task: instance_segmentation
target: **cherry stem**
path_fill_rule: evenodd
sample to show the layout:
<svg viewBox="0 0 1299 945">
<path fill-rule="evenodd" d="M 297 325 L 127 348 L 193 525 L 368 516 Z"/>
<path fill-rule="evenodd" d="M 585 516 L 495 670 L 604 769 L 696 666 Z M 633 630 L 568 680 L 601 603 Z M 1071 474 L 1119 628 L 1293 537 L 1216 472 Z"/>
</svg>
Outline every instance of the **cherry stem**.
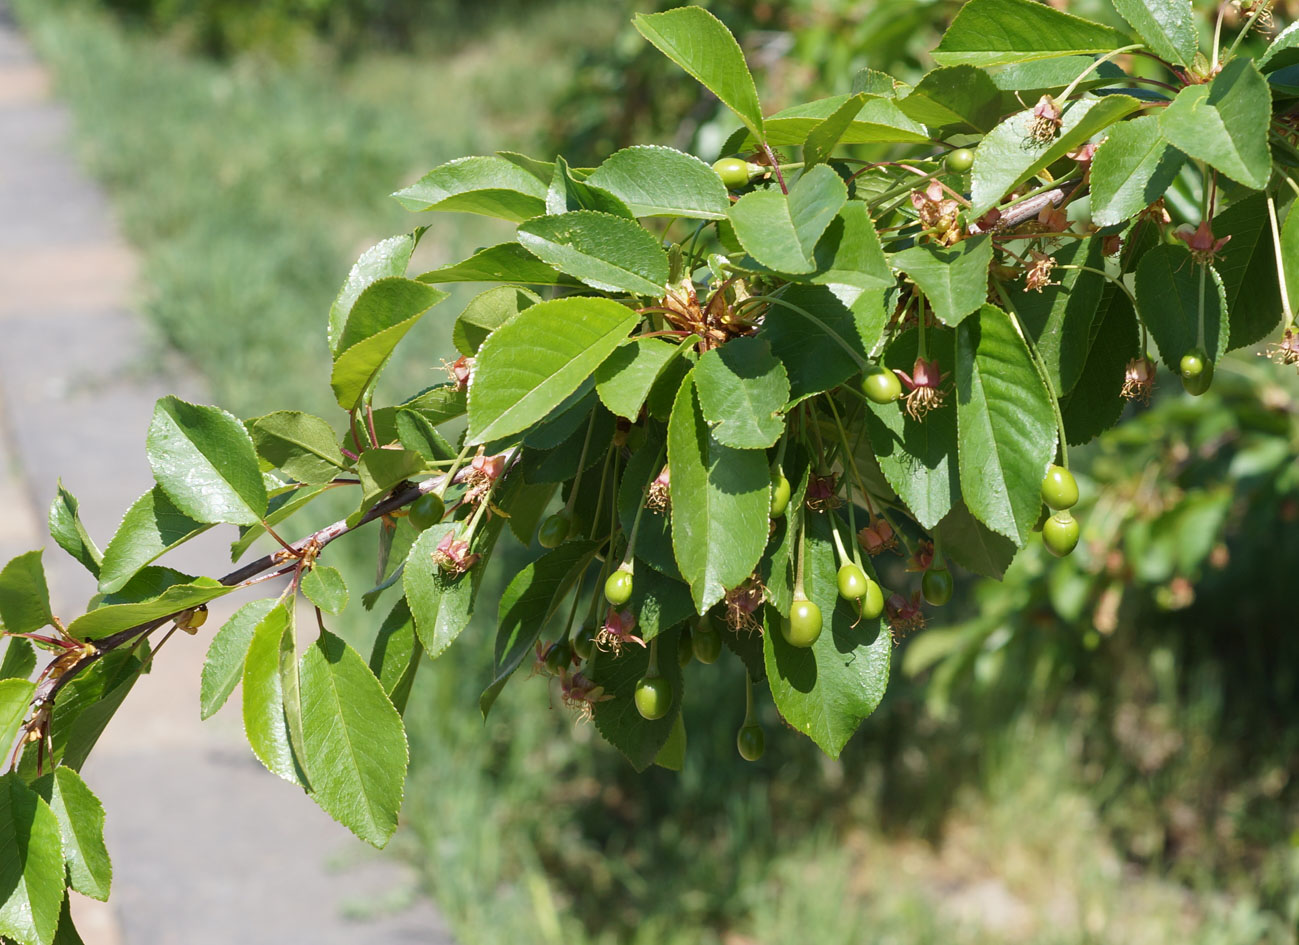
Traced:
<svg viewBox="0 0 1299 945">
<path fill-rule="evenodd" d="M 574 478 L 573 485 L 569 497 L 564 506 L 565 512 L 571 514 L 574 507 L 577 493 L 582 477 L 595 423 L 597 412 L 593 411 L 584 440 L 583 446 L 580 454 L 577 472 Z"/>
<path fill-rule="evenodd" d="M 743 725 L 746 726 L 753 723 L 754 708 L 753 681 L 746 667 L 744 672 L 745 682 L 745 715 Z"/>
<path fill-rule="evenodd" d="M 448 473 L 435 493 L 441 499 L 445 499 L 445 493 L 446 489 L 454 480 L 473 446 L 467 441 L 460 452 L 456 457 Z"/>
<path fill-rule="evenodd" d="M 1272 231 L 1281 298 L 1286 330 L 1292 329 L 1294 322 L 1294 315 L 1291 305 L 1287 283 L 1278 222 L 1273 195 L 1267 194 L 1267 202 L 1270 224 Z"/>
<path fill-rule="evenodd" d="M 649 490 L 658 477 L 666 447 L 665 443 L 656 454 L 654 462 L 651 467 L 651 477 L 643 487 L 641 497 L 629 536 L 627 546 L 620 569 L 632 573 L 634 564 L 634 550 L 639 527 L 647 502 Z"/>
<path fill-rule="evenodd" d="M 1143 49 L 1143 44 L 1132 44 L 1117 49 L 1096 60 L 1080 73 L 1064 90 L 1059 97 L 1059 101 L 1066 101 L 1084 79 L 1103 64 L 1116 58 L 1121 55 Z"/>
<path fill-rule="evenodd" d="M 657 636 L 649 641 L 649 652 L 648 665 L 646 673 L 646 677 L 655 677 L 660 675 L 657 659 L 657 649 L 658 639 Z"/>
<path fill-rule="evenodd" d="M 779 161 L 776 155 L 768 143 L 764 141 L 762 144 L 762 149 L 775 173 L 778 183 L 783 194 L 788 195 L 789 191 L 784 180 Z"/>
<path fill-rule="evenodd" d="M 804 565 L 806 524 L 805 519 L 799 522 L 798 545 L 795 580 L 794 596 L 795 600 L 807 600 L 804 588 Z"/>
<path fill-rule="evenodd" d="M 1257 20 L 1270 4 L 1265 0 L 1256 0 L 1254 7 L 1248 19 L 1223 58 L 1228 61 L 1234 54 L 1239 45 L 1249 33 Z M 1216 56 L 1212 65 L 1217 66 Z"/>
</svg>

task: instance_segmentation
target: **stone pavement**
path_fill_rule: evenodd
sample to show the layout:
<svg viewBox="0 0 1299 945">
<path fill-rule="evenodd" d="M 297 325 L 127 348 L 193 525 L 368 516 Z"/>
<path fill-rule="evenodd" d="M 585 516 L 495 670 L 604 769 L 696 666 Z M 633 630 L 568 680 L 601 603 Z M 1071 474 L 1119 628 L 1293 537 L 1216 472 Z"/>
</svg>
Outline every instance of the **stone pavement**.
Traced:
<svg viewBox="0 0 1299 945">
<path fill-rule="evenodd" d="M 237 697 L 209 723 L 199 722 L 198 685 L 206 643 L 225 615 L 216 611 L 196 639 L 177 634 L 110 725 L 83 773 L 107 809 L 107 838 L 115 869 L 109 906 L 75 896 L 74 914 L 87 945 L 245 945 L 452 942 L 444 923 L 427 901 L 410 895 L 414 879 L 392 856 L 370 852 L 293 787 L 265 772 L 243 742 Z M 0 0 L 0 560 L 43 546 L 56 612 L 72 618 L 95 590 L 91 577 L 49 540 L 44 522 L 59 476 L 79 501 L 89 533 L 104 547 L 130 503 L 152 485 L 143 442 L 156 397 L 172 392 L 201 401 L 203 392 L 193 376 L 173 361 L 130 310 L 135 272 L 133 255 L 116 230 L 106 198 L 71 159 L 69 113 L 50 99 L 49 78 L 21 37 Z M 201 572 L 228 560 L 226 533 L 178 555 L 175 566 Z M 387 904 L 414 900 L 403 911 L 390 911 Z"/>
</svg>

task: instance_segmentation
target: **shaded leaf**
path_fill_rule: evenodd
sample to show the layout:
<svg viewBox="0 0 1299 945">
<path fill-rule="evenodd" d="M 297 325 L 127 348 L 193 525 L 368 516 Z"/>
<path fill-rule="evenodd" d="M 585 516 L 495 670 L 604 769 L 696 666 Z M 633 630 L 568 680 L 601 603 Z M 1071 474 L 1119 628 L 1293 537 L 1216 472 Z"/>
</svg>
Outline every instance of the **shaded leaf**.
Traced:
<svg viewBox="0 0 1299 945">
<path fill-rule="evenodd" d="M 100 901 L 107 901 L 112 881 L 112 866 L 104 839 L 104 810 L 102 804 L 76 771 L 66 766 L 60 766 L 30 785 L 49 805 L 58 822 L 69 885 L 75 891 Z"/>
<path fill-rule="evenodd" d="M 458 351 L 465 355 L 474 355 L 488 335 L 511 317 L 538 302 L 540 298 L 529 290 L 516 286 L 499 286 L 482 292 L 469 302 L 453 326 L 452 339 Z"/>
<path fill-rule="evenodd" d="M 1167 143 L 1162 133 L 1158 116 L 1144 116 L 1112 126 L 1105 140 L 1096 151 L 1092 165 L 1090 205 L 1094 222 L 1101 227 L 1116 225 L 1130 218 L 1164 195 L 1175 179 L 1185 160 L 1182 154 Z"/>
<path fill-rule="evenodd" d="M 31 551 L 13 558 L 0 571 L 0 625 L 10 633 L 27 633 L 36 631 L 52 623 L 53 617 L 50 608 L 49 594 L 42 562 L 43 551 Z"/>
<path fill-rule="evenodd" d="M 80 563 L 98 579 L 102 558 L 101 552 L 87 531 L 79 516 L 79 502 L 63 485 L 59 479 L 55 497 L 48 513 L 48 525 L 51 536 L 59 546 Z"/>
<path fill-rule="evenodd" d="M 281 674 L 281 651 L 282 639 L 290 629 L 291 617 L 285 603 L 279 602 L 256 624 L 246 656 L 242 677 L 242 707 L 245 733 L 255 755 L 271 772 L 291 783 L 307 786 L 306 773 L 294 755 L 285 711 L 283 686 Z"/>
<path fill-rule="evenodd" d="M 597 648 L 588 667 L 589 678 L 603 689 L 603 694 L 612 698 L 594 704 L 594 723 L 601 735 L 627 757 L 637 772 L 649 767 L 671 735 L 683 698 L 683 682 L 677 656 L 679 634 L 672 632 L 659 636 L 657 644 L 657 661 L 660 674 L 672 686 L 673 698 L 669 712 L 655 721 L 644 720 L 634 704 L 635 683 L 648 672 L 649 650 L 634 644 L 627 645 L 618 657 Z"/>
<path fill-rule="evenodd" d="M 300 589 L 310 602 L 326 613 L 337 615 L 344 610 L 348 601 L 348 590 L 342 574 L 337 568 L 318 564 L 303 576 Z"/>
<path fill-rule="evenodd" d="M 222 707 L 243 676 L 245 660 L 255 631 L 275 605 L 274 599 L 262 599 L 249 602 L 240 607 L 222 626 L 214 636 L 207 652 L 201 675 L 200 698 L 201 719 L 207 720 Z"/>
<path fill-rule="evenodd" d="M 892 264 L 904 272 L 918 285 L 933 308 L 935 316 L 945 324 L 954 327 L 983 304 L 987 297 L 988 269 L 992 261 L 993 243 L 989 236 L 978 236 L 962 241 L 949 249 L 930 243 L 920 244 L 896 254 Z"/>
<path fill-rule="evenodd" d="M 763 449 L 773 446 L 786 428 L 780 412 L 789 398 L 789 382 L 784 366 L 772 353 L 767 341 L 754 337 L 740 337 L 707 352 L 700 358 L 693 375 L 703 416 L 712 425 L 711 434 L 721 445 L 741 449 Z"/>
<path fill-rule="evenodd" d="M 1190 253 L 1184 246 L 1160 245 L 1146 253 L 1136 271 L 1136 294 L 1141 306 L 1140 316 L 1158 347 L 1161 360 L 1175 375 L 1179 370 L 1181 357 L 1197 343 L 1203 268 L 1193 262 Z M 1204 347 L 1211 360 L 1217 362 L 1226 351 L 1229 334 L 1228 313 L 1221 282 L 1211 270 L 1203 280 L 1204 324 Z"/>
<path fill-rule="evenodd" d="M 55 934 L 64 897 L 64 865 L 58 821 L 49 805 L 13 771 L 0 777 L 0 847 L 6 852 L 0 858 L 0 933 L 21 945 L 49 945 Z"/>
<path fill-rule="evenodd" d="M 835 170 L 820 164 L 801 176 L 786 195 L 777 190 L 756 190 L 744 195 L 731 209 L 729 218 L 745 251 L 762 264 L 778 271 L 794 273 L 810 273 L 817 267 L 813 254 L 819 239 L 847 200 L 847 188 Z"/>
<path fill-rule="evenodd" d="M 1207 85 L 1192 85 L 1182 89 L 1172 103 L 1161 111 L 1159 121 L 1164 137 L 1174 146 L 1192 158 L 1203 161 L 1237 182 L 1256 190 L 1266 187 L 1272 168 L 1271 152 L 1268 143 L 1268 130 L 1272 115 L 1272 100 L 1268 85 L 1251 59 L 1243 56 L 1230 60 Z"/>
</svg>

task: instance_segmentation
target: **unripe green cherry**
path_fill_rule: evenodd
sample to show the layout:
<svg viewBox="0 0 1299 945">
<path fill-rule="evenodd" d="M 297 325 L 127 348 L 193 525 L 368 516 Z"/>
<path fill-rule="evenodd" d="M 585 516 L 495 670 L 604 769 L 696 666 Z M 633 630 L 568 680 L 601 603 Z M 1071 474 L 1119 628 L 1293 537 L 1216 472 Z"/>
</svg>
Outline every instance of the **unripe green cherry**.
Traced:
<svg viewBox="0 0 1299 945">
<path fill-rule="evenodd" d="M 807 599 L 795 599 L 791 608 L 790 617 L 781 624 L 784 637 L 789 644 L 801 648 L 811 647 L 820 636 L 823 624 L 821 611 L 818 605 Z"/>
<path fill-rule="evenodd" d="M 614 606 L 620 606 L 626 603 L 631 598 L 633 591 L 633 576 L 630 570 L 620 568 L 610 574 L 605 583 L 604 594 L 607 601 Z"/>
<path fill-rule="evenodd" d="M 878 618 L 884 610 L 884 598 L 881 586 L 875 581 L 868 578 L 868 585 L 866 593 L 861 600 L 861 611 L 862 617 L 869 620 Z"/>
<path fill-rule="evenodd" d="M 411 505 L 408 515 L 409 521 L 417 530 L 422 531 L 441 521 L 445 511 L 443 500 L 439 496 L 429 493 L 422 496 Z"/>
<path fill-rule="evenodd" d="M 552 549 L 557 547 L 567 539 L 571 531 L 572 521 L 571 513 L 566 510 L 562 510 L 544 519 L 538 531 L 538 542 L 543 548 Z"/>
<path fill-rule="evenodd" d="M 596 631 L 589 627 L 582 627 L 574 636 L 572 640 L 572 647 L 575 654 L 583 661 L 589 660 L 593 654 Z"/>
<path fill-rule="evenodd" d="M 861 382 L 861 389 L 863 394 L 875 404 L 888 404 L 896 401 L 901 397 L 902 391 L 901 382 L 896 373 L 882 367 L 877 366 L 866 369 Z"/>
<path fill-rule="evenodd" d="M 837 583 L 839 595 L 845 600 L 854 601 L 859 600 L 867 594 L 870 580 L 862 569 L 856 563 L 848 562 L 841 566 L 837 575 Z"/>
<path fill-rule="evenodd" d="M 788 480 L 781 471 L 777 470 L 771 475 L 771 486 L 770 517 L 779 518 L 785 514 L 791 495 L 791 486 Z"/>
<path fill-rule="evenodd" d="M 744 760 L 752 762 L 759 760 L 765 752 L 765 733 L 761 726 L 752 722 L 747 722 L 739 730 L 737 736 L 737 748 L 739 753 Z"/>
<path fill-rule="evenodd" d="M 1078 502 L 1079 492 L 1075 477 L 1066 469 L 1058 465 L 1052 465 L 1048 469 L 1041 485 L 1041 496 L 1046 505 L 1055 511 L 1071 508 Z"/>
<path fill-rule="evenodd" d="M 747 186 L 750 180 L 749 167 L 744 160 L 737 158 L 721 158 L 712 165 L 714 170 L 728 189 L 735 190 Z"/>
<path fill-rule="evenodd" d="M 546 666 L 553 672 L 557 672 L 568 667 L 572 661 L 573 649 L 567 641 L 558 641 L 549 646 L 545 653 L 544 661 Z"/>
<path fill-rule="evenodd" d="M 954 581 L 950 572 L 946 567 L 932 567 L 922 576 L 922 594 L 927 603 L 933 606 L 942 606 L 949 602 L 953 594 L 954 586 Z"/>
<path fill-rule="evenodd" d="M 1045 521 L 1042 531 L 1044 545 L 1054 556 L 1061 557 L 1069 555 L 1074 549 L 1079 541 L 1080 527 L 1076 518 L 1068 510 L 1056 512 Z"/>
<path fill-rule="evenodd" d="M 688 627 L 682 630 L 678 642 L 678 659 L 679 665 L 683 668 L 690 663 L 694 657 L 692 636 Z"/>
<path fill-rule="evenodd" d="M 974 162 L 975 157 L 973 151 L 967 148 L 960 148 L 949 153 L 944 160 L 948 170 L 958 173 L 963 173 L 970 170 Z"/>
<path fill-rule="evenodd" d="M 638 681 L 635 688 L 634 699 L 638 711 L 644 719 L 653 721 L 663 718 L 668 712 L 672 704 L 673 694 L 671 683 L 663 676 L 645 676 Z"/>
<path fill-rule="evenodd" d="M 696 659 L 702 664 L 712 664 L 718 659 L 723 645 L 720 634 L 708 624 L 706 617 L 696 625 L 692 637 L 693 652 Z"/>
<path fill-rule="evenodd" d="M 1202 395 L 1210 388 L 1214 371 L 1214 364 L 1202 348 L 1194 348 L 1183 356 L 1180 362 L 1179 369 L 1184 389 L 1194 396 Z"/>
</svg>

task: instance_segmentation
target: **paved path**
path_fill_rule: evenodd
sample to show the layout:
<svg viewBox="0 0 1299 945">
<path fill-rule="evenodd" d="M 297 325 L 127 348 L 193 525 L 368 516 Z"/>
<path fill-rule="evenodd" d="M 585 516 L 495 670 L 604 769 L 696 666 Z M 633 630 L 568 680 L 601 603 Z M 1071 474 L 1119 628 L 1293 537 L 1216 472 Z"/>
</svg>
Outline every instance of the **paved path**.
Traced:
<svg viewBox="0 0 1299 945">
<path fill-rule="evenodd" d="M 412 888 L 412 878 L 391 856 L 371 853 L 291 786 L 264 772 L 243 743 L 237 695 L 222 713 L 204 725 L 198 719 L 199 672 L 208 638 L 224 616 L 215 612 L 203 634 L 174 639 L 113 721 L 83 773 L 108 810 L 107 835 L 115 866 L 112 899 L 107 907 L 76 896 L 76 914 L 86 945 L 246 945 L 452 942 L 441 919 L 424 899 L 397 913 L 382 910 Z M 78 499 L 89 531 L 103 547 L 129 504 L 152 485 L 143 447 L 153 401 L 168 391 L 201 400 L 203 391 L 167 358 L 130 309 L 135 258 L 116 231 L 107 201 L 71 158 L 69 113 L 49 98 L 49 78 L 17 31 L 0 0 L 0 561 L 42 545 L 58 614 L 74 617 L 94 589 L 90 576 L 49 541 L 43 522 L 59 476 Z M 197 572 L 224 560 L 229 536 L 222 534 L 176 562 Z"/>
</svg>

